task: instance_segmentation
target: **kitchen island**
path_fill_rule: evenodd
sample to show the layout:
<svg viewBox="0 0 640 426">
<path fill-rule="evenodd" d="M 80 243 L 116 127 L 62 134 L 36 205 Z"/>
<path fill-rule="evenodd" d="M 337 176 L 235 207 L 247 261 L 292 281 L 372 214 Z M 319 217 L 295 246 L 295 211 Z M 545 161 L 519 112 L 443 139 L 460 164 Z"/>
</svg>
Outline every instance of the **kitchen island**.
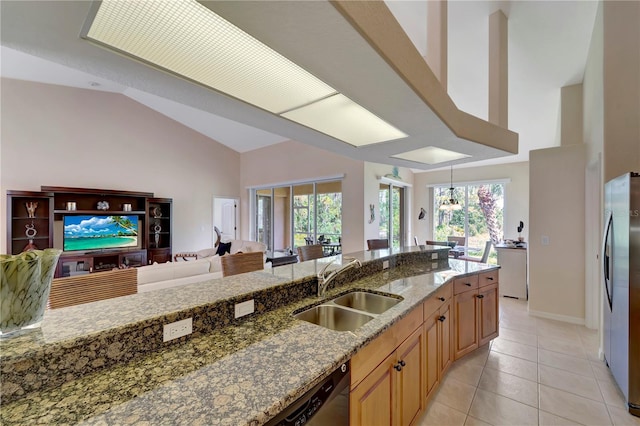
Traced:
<svg viewBox="0 0 640 426">
<path fill-rule="evenodd" d="M 67 368 L 66 379 L 56 386 L 41 385 L 39 389 L 31 391 L 16 390 L 11 401 L 0 406 L 1 424 L 73 423 L 88 424 L 263 424 L 421 304 L 443 285 L 456 278 L 496 269 L 492 266 L 444 258 L 445 265 L 427 260 L 425 254 L 442 253 L 413 247 L 399 252 L 384 250 L 351 254 L 363 262 L 363 270 L 369 268 L 367 275 L 328 290 L 326 299 L 355 288 L 399 295 L 404 300 L 352 332 L 337 332 L 295 319 L 291 315 L 294 311 L 319 302 L 313 292 L 292 302 L 285 301 L 266 310 L 237 320 L 219 314 L 222 326 L 199 332 L 200 325 L 211 318 L 197 319 L 200 307 L 219 300 L 241 301 L 261 290 L 277 293 L 278 289 L 285 288 L 290 294 L 294 282 L 306 287 L 331 257 L 187 286 L 61 309 L 47 313 L 41 330 L 1 342 L 3 393 L 11 391 L 9 368 L 27 370 L 34 367 L 29 354 L 44 348 L 56 361 L 53 365 L 35 366 L 44 371 Z M 194 313 L 194 333 L 137 356 L 127 348 L 147 346 L 158 331 L 150 317 L 181 319 L 179 314 L 190 310 Z M 140 331 L 127 335 L 129 340 L 112 338 L 111 329 L 133 327 Z M 82 347 L 81 351 L 69 352 L 68 347 L 87 336 L 97 336 L 97 341 Z M 385 261 L 391 264 L 389 269 L 376 270 L 371 265 L 382 265 Z M 115 360 L 110 366 L 99 368 L 103 359 Z M 410 262 L 400 262 L 403 256 L 415 254 Z M 44 380 L 35 373 L 27 381 Z M 261 311 L 261 305 L 275 302 L 256 302 L 256 310 Z M 105 357 L 96 356 L 104 350 Z"/>
</svg>

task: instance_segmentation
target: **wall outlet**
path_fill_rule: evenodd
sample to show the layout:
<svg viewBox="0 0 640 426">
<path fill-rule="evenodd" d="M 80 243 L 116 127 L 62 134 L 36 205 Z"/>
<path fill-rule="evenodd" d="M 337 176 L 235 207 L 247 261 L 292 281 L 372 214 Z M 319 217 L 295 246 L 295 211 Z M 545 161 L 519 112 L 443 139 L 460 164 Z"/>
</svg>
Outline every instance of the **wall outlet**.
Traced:
<svg viewBox="0 0 640 426">
<path fill-rule="evenodd" d="M 255 307 L 254 300 L 252 299 L 247 301 L 240 303 L 235 304 L 235 318 L 238 318 L 252 313 L 255 311 Z"/>
<path fill-rule="evenodd" d="M 389 267 L 389 260 L 384 260 L 383 263 L 383 270 L 386 269 L 390 268 Z"/>
<path fill-rule="evenodd" d="M 549 245 L 550 241 L 549 236 L 547 236 L 543 235 L 541 238 L 541 244 L 547 246 L 545 245 Z"/>
<path fill-rule="evenodd" d="M 431 259 L 433 260 L 437 260 L 438 258 L 438 253 L 436 252 L 432 253 L 431 254 Z"/>
<path fill-rule="evenodd" d="M 181 337 L 191 334 L 193 332 L 192 323 L 192 318 L 188 318 L 183 320 L 163 325 L 163 342 L 165 342 Z"/>
</svg>

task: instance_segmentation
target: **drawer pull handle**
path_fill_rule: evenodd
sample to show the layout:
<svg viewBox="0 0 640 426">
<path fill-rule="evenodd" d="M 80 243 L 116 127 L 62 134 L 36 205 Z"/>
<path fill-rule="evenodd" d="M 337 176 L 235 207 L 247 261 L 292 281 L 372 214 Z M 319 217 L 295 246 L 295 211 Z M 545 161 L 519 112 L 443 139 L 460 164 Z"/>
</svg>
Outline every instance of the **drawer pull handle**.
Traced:
<svg viewBox="0 0 640 426">
<path fill-rule="evenodd" d="M 481 295 L 477 295 L 477 298 L 481 299 L 484 298 L 484 295 L 480 294 Z"/>
<path fill-rule="evenodd" d="M 402 371 L 402 367 L 400 363 L 397 364 L 393 367 L 398 371 Z"/>
<path fill-rule="evenodd" d="M 464 283 L 465 285 L 470 287 L 472 284 L 470 283 Z"/>
<path fill-rule="evenodd" d="M 445 301 L 445 298 L 443 297 L 439 297 L 438 299 L 443 302 Z"/>
<path fill-rule="evenodd" d="M 399 363 L 402 367 L 406 366 L 406 364 L 404 360 L 400 360 Z"/>
<path fill-rule="evenodd" d="M 441 322 L 443 322 L 447 319 L 446 318 L 445 316 L 441 316 L 437 319 Z"/>
<path fill-rule="evenodd" d="M 492 281 L 495 279 L 492 277 L 487 277 L 488 280 Z"/>
</svg>

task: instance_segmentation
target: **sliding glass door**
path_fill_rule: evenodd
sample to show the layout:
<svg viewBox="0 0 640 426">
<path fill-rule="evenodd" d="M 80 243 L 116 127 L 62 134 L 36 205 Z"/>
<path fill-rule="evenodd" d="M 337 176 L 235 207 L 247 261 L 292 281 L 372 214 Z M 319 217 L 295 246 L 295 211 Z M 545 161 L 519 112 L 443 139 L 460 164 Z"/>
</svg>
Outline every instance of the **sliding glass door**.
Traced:
<svg viewBox="0 0 640 426">
<path fill-rule="evenodd" d="M 388 239 L 391 247 L 396 248 L 401 248 L 404 244 L 402 236 L 404 233 L 404 219 L 405 189 L 402 187 L 381 183 L 379 190 L 379 206 L 380 210 L 379 229 L 379 238 L 384 239 Z"/>
<path fill-rule="evenodd" d="M 254 189 L 255 197 L 255 239 L 268 245 L 268 250 L 279 252 L 293 250 L 298 246 L 311 244 L 322 243 L 327 247 L 326 253 L 333 254 L 341 252 L 341 241 L 342 203 L 341 180 L 335 181 L 313 182 L 259 189 Z"/>
</svg>

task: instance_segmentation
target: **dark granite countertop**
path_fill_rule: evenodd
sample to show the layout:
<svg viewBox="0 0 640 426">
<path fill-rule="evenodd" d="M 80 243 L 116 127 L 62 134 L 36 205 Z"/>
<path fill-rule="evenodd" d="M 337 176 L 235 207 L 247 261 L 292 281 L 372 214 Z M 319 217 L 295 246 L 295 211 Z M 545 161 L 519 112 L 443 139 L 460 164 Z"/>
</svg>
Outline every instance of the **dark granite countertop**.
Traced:
<svg viewBox="0 0 640 426">
<path fill-rule="evenodd" d="M 318 297 L 309 297 L 202 335 L 195 335 L 140 357 L 68 381 L 59 386 L 35 392 L 0 407 L 0 423 L 5 424 L 154 424 L 258 425 L 264 423 L 350 358 L 354 353 L 408 313 L 441 285 L 454 277 L 490 270 L 497 267 L 449 259 L 449 269 L 426 273 L 423 265 L 409 264 L 386 270 L 328 291 L 327 299 L 354 288 L 373 290 L 402 296 L 404 300 L 353 332 L 337 332 L 295 319 L 290 315 L 294 310 L 319 302 Z M 144 305 L 134 298 L 119 298 L 120 315 L 105 315 L 104 319 L 87 320 L 87 304 L 67 309 L 67 318 L 44 318 L 43 332 L 38 339 L 65 344 L 80 330 L 84 333 L 96 333 L 117 323 L 128 323 L 153 313 L 176 309 L 202 302 L 203 286 L 191 285 L 171 291 L 143 293 Z M 219 297 L 262 286 L 271 286 L 302 279 L 315 274 L 323 262 L 311 261 L 238 276 L 228 287 L 216 286 Z M 78 315 L 79 326 L 64 336 L 54 333 L 51 324 L 64 328 L 59 322 L 73 321 L 73 313 Z M 29 350 L 43 342 L 25 339 L 19 344 L 3 344 L 0 348 L 16 352 Z M 394 254 L 383 250 L 356 254 L 363 262 Z M 97 304 L 106 311 L 116 302 L 103 301 Z M 68 362 L 83 363 L 82 356 Z M 210 289 L 205 293 L 212 297 Z"/>
</svg>

